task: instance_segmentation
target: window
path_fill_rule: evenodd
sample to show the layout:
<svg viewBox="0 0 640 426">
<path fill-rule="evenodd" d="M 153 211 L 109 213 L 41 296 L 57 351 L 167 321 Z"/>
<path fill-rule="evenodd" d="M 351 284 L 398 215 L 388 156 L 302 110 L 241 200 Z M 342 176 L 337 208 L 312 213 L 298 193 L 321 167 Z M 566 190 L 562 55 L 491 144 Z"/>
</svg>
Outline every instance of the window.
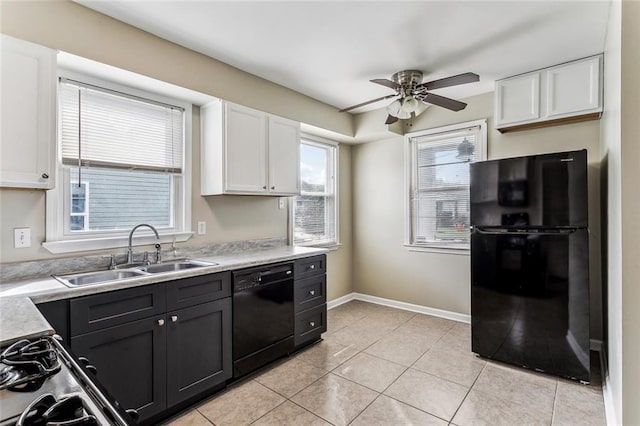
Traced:
<svg viewBox="0 0 640 426">
<path fill-rule="evenodd" d="M 303 138 L 300 149 L 300 163 L 301 195 L 294 198 L 293 242 L 297 245 L 338 245 L 337 218 L 337 178 L 336 174 L 337 156 L 337 145 L 318 142 Z"/>
<path fill-rule="evenodd" d="M 57 211 L 48 211 L 48 223 L 53 225 L 47 236 L 46 248 L 54 247 L 58 241 L 96 240 L 126 235 L 136 224 L 147 223 L 154 226 L 161 234 L 170 235 L 188 231 L 187 216 L 188 178 L 185 174 L 188 111 L 190 107 L 179 102 L 167 103 L 153 95 L 131 89 L 126 94 L 121 88 L 113 89 L 61 77 L 58 90 L 59 100 L 59 182 L 49 198 Z M 110 246 L 87 247 L 85 243 L 82 248 L 106 248 Z M 77 251 L 72 248 L 60 251 Z"/>
<path fill-rule="evenodd" d="M 406 136 L 408 173 L 406 244 L 414 248 L 441 249 L 469 249 L 469 162 L 485 159 L 486 145 L 486 120 L 473 122 L 412 133 Z"/>
</svg>

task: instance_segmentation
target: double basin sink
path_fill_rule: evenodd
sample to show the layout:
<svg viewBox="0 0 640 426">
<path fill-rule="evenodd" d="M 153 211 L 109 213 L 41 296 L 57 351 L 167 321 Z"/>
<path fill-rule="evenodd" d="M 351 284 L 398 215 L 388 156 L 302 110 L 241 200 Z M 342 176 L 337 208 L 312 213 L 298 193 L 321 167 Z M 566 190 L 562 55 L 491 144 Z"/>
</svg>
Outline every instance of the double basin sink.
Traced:
<svg viewBox="0 0 640 426">
<path fill-rule="evenodd" d="M 180 259 L 156 264 L 133 266 L 126 269 L 118 269 L 97 271 L 57 276 L 53 275 L 56 280 L 70 287 L 75 287 L 119 281 L 137 277 L 168 273 L 191 269 L 217 265 L 216 263 L 199 261 L 186 259 Z"/>
</svg>

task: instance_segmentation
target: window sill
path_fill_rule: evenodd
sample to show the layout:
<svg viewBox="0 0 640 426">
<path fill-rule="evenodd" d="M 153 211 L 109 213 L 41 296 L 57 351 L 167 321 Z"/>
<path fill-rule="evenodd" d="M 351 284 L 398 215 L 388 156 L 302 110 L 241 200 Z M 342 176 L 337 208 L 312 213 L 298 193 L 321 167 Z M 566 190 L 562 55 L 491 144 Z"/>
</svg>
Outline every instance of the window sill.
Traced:
<svg viewBox="0 0 640 426">
<path fill-rule="evenodd" d="M 43 247 L 51 253 L 55 254 L 81 252 L 91 250 L 99 250 L 128 247 L 128 235 L 124 236 L 93 238 L 69 240 L 49 241 L 42 244 Z M 193 236 L 193 232 L 178 232 L 180 233 L 160 234 L 160 243 L 185 242 Z M 133 237 L 133 246 L 150 245 L 155 244 L 156 240 L 154 235 L 142 235 Z"/>
<path fill-rule="evenodd" d="M 417 252 L 424 252 L 435 253 L 456 255 L 469 256 L 470 254 L 470 249 L 461 247 L 453 247 L 423 246 L 407 244 L 404 244 L 408 251 Z"/>
<path fill-rule="evenodd" d="M 329 251 L 335 251 L 339 249 L 342 245 L 341 243 L 328 243 L 324 244 L 293 244 L 296 246 L 302 247 L 317 248 L 321 248 L 326 249 Z"/>
</svg>

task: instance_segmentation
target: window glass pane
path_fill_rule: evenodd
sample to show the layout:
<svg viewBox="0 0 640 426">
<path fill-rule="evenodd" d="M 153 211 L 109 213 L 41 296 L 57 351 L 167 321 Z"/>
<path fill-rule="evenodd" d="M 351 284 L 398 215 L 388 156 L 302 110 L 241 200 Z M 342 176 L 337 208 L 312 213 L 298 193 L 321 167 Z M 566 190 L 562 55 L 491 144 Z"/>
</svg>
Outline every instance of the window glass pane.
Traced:
<svg viewBox="0 0 640 426">
<path fill-rule="evenodd" d="M 328 244 L 335 243 L 337 239 L 336 222 L 335 189 L 335 180 L 333 176 L 336 149 L 334 146 L 313 144 L 302 142 L 301 147 L 300 172 L 301 176 L 301 195 L 295 198 L 294 211 L 294 244 Z"/>
<path fill-rule="evenodd" d="M 70 177 L 72 182 L 80 181 L 87 184 L 91 190 L 85 204 L 87 208 L 85 212 L 88 216 L 88 223 L 79 228 L 79 223 L 84 220 L 75 215 L 70 218 L 70 231 L 79 230 L 92 231 L 115 230 L 128 230 L 139 223 L 147 223 L 159 228 L 169 228 L 173 226 L 172 181 L 172 175 L 158 172 L 131 171 L 115 169 L 83 168 L 80 180 L 77 168 L 70 168 Z M 77 183 L 72 183 L 70 188 L 72 195 L 78 188 Z"/>
<path fill-rule="evenodd" d="M 84 213 L 86 210 L 86 185 L 84 184 L 79 185 L 74 182 L 71 186 L 71 213 Z"/>
<path fill-rule="evenodd" d="M 418 136 L 410 140 L 416 146 L 412 160 L 413 177 L 411 193 L 411 243 L 416 244 L 434 245 L 461 244 L 469 244 L 469 185 L 470 181 L 469 170 L 469 163 L 476 160 L 478 152 L 477 145 L 480 127 L 435 134 Z"/>
<path fill-rule="evenodd" d="M 319 193 L 326 192 L 327 188 L 327 175 L 328 153 L 328 149 L 326 148 L 303 144 L 301 144 L 300 153 L 300 166 L 301 192 L 312 192 Z"/>
<path fill-rule="evenodd" d="M 80 231 L 85 229 L 85 216 L 71 216 L 70 219 L 70 229 L 73 231 Z"/>
</svg>

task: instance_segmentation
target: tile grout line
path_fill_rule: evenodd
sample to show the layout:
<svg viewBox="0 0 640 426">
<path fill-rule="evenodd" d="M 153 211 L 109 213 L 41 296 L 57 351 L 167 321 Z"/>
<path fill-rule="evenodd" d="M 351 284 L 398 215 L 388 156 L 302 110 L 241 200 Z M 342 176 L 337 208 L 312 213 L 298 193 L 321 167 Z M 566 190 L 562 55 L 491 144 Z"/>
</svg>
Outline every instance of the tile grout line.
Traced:
<svg viewBox="0 0 640 426">
<path fill-rule="evenodd" d="M 485 364 L 480 372 L 472 384 L 467 391 L 467 392 L 464 397 L 461 401 L 458 407 L 449 421 L 449 425 L 450 424 L 454 421 L 453 420 L 457 414 L 467 398 L 473 387 L 476 383 L 480 376 L 484 371 L 486 368 L 488 364 Z"/>
<path fill-rule="evenodd" d="M 557 405 L 558 395 L 559 382 L 560 381 L 556 380 L 556 385 L 554 395 L 554 400 L 550 425 L 553 425 L 554 421 L 554 418 L 556 414 L 556 409 Z"/>
</svg>

